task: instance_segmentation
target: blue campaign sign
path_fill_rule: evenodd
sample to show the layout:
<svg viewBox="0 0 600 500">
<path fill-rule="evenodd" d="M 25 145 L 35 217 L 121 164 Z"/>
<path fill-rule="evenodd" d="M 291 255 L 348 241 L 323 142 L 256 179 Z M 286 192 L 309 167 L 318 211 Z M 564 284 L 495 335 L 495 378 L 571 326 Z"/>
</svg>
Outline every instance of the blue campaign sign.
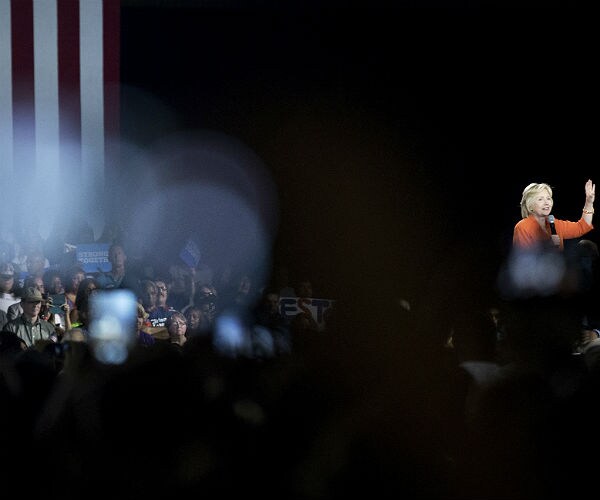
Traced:
<svg viewBox="0 0 600 500">
<path fill-rule="evenodd" d="M 110 243 L 89 243 L 84 244 L 76 244 L 76 260 L 82 267 L 86 273 L 110 272 L 112 266 L 108 260 L 108 251 Z"/>
<path fill-rule="evenodd" d="M 329 299 L 308 298 L 290 297 L 280 297 L 280 309 L 283 314 L 289 317 L 291 317 L 301 312 L 308 313 L 313 317 L 319 327 L 320 332 L 325 329 L 325 312 L 333 306 L 334 301 Z"/>
<path fill-rule="evenodd" d="M 180 253 L 180 258 L 190 267 L 196 267 L 200 261 L 201 257 L 201 253 L 200 249 L 198 245 L 194 240 L 190 238 L 182 249 Z"/>
</svg>

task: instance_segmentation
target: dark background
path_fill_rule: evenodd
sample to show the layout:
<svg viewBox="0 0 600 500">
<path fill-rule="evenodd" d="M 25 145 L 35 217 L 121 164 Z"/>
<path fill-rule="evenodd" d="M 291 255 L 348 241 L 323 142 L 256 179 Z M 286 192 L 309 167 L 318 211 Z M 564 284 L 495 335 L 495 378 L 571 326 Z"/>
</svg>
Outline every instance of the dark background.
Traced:
<svg viewBox="0 0 600 500">
<path fill-rule="evenodd" d="M 136 144 L 148 145 L 177 130 L 216 130 L 239 140 L 262 159 L 278 189 L 280 216 L 273 247 L 273 261 L 287 265 L 294 276 L 311 276 L 317 296 L 339 297 L 354 290 L 374 300 L 397 297 L 417 298 L 472 277 L 483 290 L 494 285 L 495 273 L 509 251 L 513 225 L 520 219 L 519 201 L 523 188 L 531 182 L 549 182 L 555 189 L 555 216 L 577 220 L 584 200 L 584 181 L 595 176 L 592 133 L 598 104 L 594 91 L 591 19 L 583 11 L 552 4 L 463 3 L 441 9 L 433 1 L 418 9 L 414 4 L 318 2 L 277 5 L 268 2 L 127 2 L 122 3 L 122 135 Z M 194 177 L 198 172 L 178 165 L 179 175 Z M 147 100 L 136 97 L 133 89 L 145 91 Z M 153 108 L 164 113 L 152 118 Z"/>
<path fill-rule="evenodd" d="M 122 9 L 122 132 L 125 139 L 146 148 L 178 130 L 213 130 L 240 141 L 262 159 L 278 191 L 279 215 L 272 250 L 274 266 L 287 265 L 293 277 L 309 276 L 316 296 L 337 300 L 324 335 L 294 337 L 295 350 L 307 353 L 309 377 L 334 406 L 348 409 L 340 400 L 348 390 L 350 411 L 326 429 L 327 456 L 343 432 L 364 438 L 366 446 L 358 446 L 359 466 L 345 471 L 341 492 L 356 492 L 355 484 L 379 487 L 387 479 L 407 496 L 406 485 L 416 485 L 414 498 L 453 498 L 432 491 L 445 489 L 446 443 L 461 437 L 453 423 L 462 421 L 461 386 L 453 377 L 456 359 L 443 345 L 464 307 L 467 324 L 479 329 L 474 312 L 495 304 L 496 275 L 510 249 L 513 225 L 521 218 L 519 204 L 523 188 L 531 182 L 549 182 L 555 189 L 555 216 L 577 220 L 582 212 L 585 180 L 596 177 L 595 137 L 597 106 L 592 16 L 554 3 L 515 2 L 461 3 L 459 8 L 393 8 L 384 1 L 344 8 L 341 2 L 314 2 L 287 8 L 270 6 L 270 1 L 249 4 L 206 2 L 193 8 L 188 1 L 167 9 L 165 1 L 142 6 L 133 1 Z M 181 162 L 161 166 L 160 186 L 205 178 L 204 168 Z M 157 252 L 188 219 L 206 214 L 175 212 L 153 249 Z M 490 464 L 502 487 L 513 482 L 495 462 Z M 399 298 L 409 299 L 411 314 L 399 306 Z M 505 441 L 493 433 L 505 458 Z M 312 422 L 313 406 L 303 410 Z M 141 169 L 139 178 L 151 174 Z"/>
</svg>

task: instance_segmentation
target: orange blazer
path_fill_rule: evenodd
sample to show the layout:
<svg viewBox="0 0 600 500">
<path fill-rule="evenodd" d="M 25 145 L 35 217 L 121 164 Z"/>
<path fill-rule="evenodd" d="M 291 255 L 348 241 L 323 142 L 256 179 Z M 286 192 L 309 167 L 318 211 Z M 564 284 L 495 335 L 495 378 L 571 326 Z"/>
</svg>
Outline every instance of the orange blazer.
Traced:
<svg viewBox="0 0 600 500">
<path fill-rule="evenodd" d="M 546 219 L 545 229 L 539 225 L 534 215 L 530 215 L 526 218 L 521 220 L 515 225 L 513 233 L 513 246 L 521 248 L 530 248 L 540 244 L 549 244 L 551 241 L 551 236 L 550 225 Z M 591 231 L 595 227 L 589 224 L 582 218 L 576 222 L 565 220 L 555 218 L 555 226 L 556 232 L 560 237 L 560 249 L 564 250 L 564 240 L 569 239 L 578 238 Z"/>
</svg>

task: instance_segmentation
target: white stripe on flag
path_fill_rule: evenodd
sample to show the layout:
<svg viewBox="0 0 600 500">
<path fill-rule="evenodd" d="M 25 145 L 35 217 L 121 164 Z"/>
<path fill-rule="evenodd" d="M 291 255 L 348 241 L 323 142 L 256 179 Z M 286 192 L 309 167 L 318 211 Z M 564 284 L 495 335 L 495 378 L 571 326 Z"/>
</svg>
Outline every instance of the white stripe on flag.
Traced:
<svg viewBox="0 0 600 500">
<path fill-rule="evenodd" d="M 51 192 L 60 191 L 59 174 L 59 121 L 58 88 L 57 17 L 57 6 L 55 0 L 34 0 L 33 4 L 34 30 L 34 79 L 35 105 L 35 174 L 37 188 L 41 191 L 45 189 Z M 51 212 L 61 207 L 50 206 Z"/>
<path fill-rule="evenodd" d="M 82 155 L 82 185 L 85 190 L 94 190 L 101 195 L 104 185 L 104 112 L 103 89 L 103 9 L 102 0 L 87 0 L 80 3 L 80 39 L 81 83 L 81 133 Z"/>
<path fill-rule="evenodd" d="M 63 216 L 73 212 L 73 203 L 77 211 L 97 232 L 104 221 L 105 164 L 108 158 L 116 159 L 106 153 L 105 139 L 107 126 L 114 141 L 118 135 L 119 33 L 119 0 L 0 0 L 0 182 L 4 188 L 5 206 L 0 221 L 0 239 L 13 229 L 14 223 L 21 224 L 32 218 L 20 210 L 7 214 L 17 201 L 26 196 L 38 200 L 43 206 L 39 228 L 43 238 L 56 222 L 72 223 Z"/>
<path fill-rule="evenodd" d="M 3 214 L 0 220 L 0 237 L 9 233 L 12 229 L 14 202 L 10 188 L 13 184 L 14 142 L 12 93 L 13 95 L 12 76 L 12 42 L 11 13 L 10 0 L 0 0 L 0 181 L 4 187 L 9 186 L 4 195 L 5 200 Z"/>
<path fill-rule="evenodd" d="M 11 183 L 13 167 L 13 123 L 12 100 L 12 47 L 11 38 L 12 34 L 11 25 L 11 17 L 10 0 L 0 0 L 0 178 L 5 182 Z M 0 220 L 0 229 L 4 229 L 5 220 Z"/>
</svg>

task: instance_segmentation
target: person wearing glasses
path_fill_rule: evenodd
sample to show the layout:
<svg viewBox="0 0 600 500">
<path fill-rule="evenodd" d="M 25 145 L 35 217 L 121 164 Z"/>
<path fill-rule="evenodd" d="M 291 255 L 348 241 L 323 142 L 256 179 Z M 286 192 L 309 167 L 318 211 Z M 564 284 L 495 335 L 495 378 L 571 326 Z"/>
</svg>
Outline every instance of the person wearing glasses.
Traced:
<svg viewBox="0 0 600 500">
<path fill-rule="evenodd" d="M 178 346 L 183 347 L 187 339 L 186 334 L 187 328 L 187 324 L 185 316 L 179 311 L 174 311 L 167 320 L 166 325 L 169 336 L 169 342 Z"/>
<path fill-rule="evenodd" d="M 156 290 L 156 301 L 155 306 L 149 313 L 149 317 L 148 319 L 153 327 L 162 327 L 166 326 L 167 320 L 175 310 L 175 309 L 168 304 L 168 288 L 166 284 L 166 281 L 160 278 L 156 278 L 154 282 Z"/>
</svg>

